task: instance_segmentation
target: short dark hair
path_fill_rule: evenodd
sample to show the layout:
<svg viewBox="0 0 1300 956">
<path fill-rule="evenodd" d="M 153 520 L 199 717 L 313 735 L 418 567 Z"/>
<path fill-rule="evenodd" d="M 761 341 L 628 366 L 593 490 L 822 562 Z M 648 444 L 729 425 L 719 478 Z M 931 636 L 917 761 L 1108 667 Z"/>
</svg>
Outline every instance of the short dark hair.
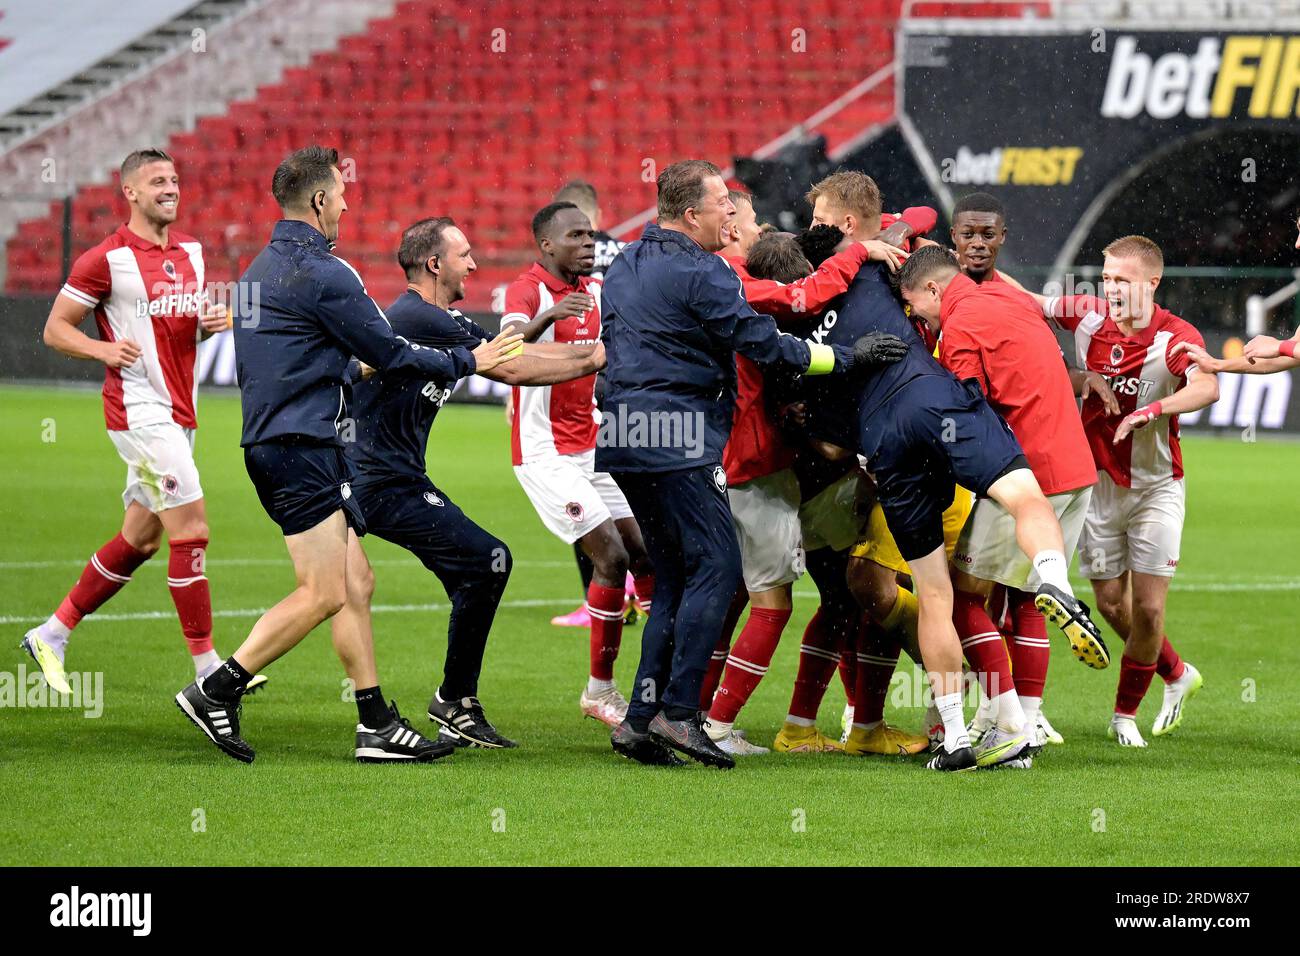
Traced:
<svg viewBox="0 0 1300 956">
<path fill-rule="evenodd" d="M 720 169 L 712 163 L 704 160 L 684 160 L 673 164 L 664 169 L 657 178 L 657 214 L 659 219 L 671 221 L 681 219 L 688 208 L 698 206 L 704 197 L 704 180 L 709 177 L 722 175 Z"/>
<path fill-rule="evenodd" d="M 902 266 L 898 280 L 900 288 L 915 289 L 936 276 L 954 274 L 961 270 L 955 253 L 945 247 L 937 245 L 925 245 L 913 252 Z"/>
<path fill-rule="evenodd" d="M 794 282 L 811 274 L 813 269 L 794 234 L 774 231 L 760 236 L 751 248 L 746 261 L 746 269 L 755 278 L 773 280 L 784 283 Z"/>
<path fill-rule="evenodd" d="M 411 225 L 403 232 L 397 254 L 397 260 L 409 280 L 419 279 L 426 261 L 432 256 L 441 254 L 445 246 L 445 230 L 456 225 L 451 217 L 433 217 L 421 220 Z"/>
<path fill-rule="evenodd" d="M 800 233 L 797 240 L 805 256 L 814 267 L 818 267 L 835 252 L 836 247 L 844 240 L 844 232 L 832 224 L 816 224 Z"/>
<path fill-rule="evenodd" d="M 127 177 L 138 169 L 152 162 L 163 161 L 175 164 L 173 158 L 161 148 L 155 147 L 147 147 L 132 152 L 125 157 L 120 168 L 120 177 L 124 182 Z"/>
<path fill-rule="evenodd" d="M 1005 220 L 1005 209 L 1000 200 L 986 192 L 975 192 L 960 198 L 953 207 L 952 216 L 954 220 L 959 213 L 968 212 L 978 212 L 995 214 Z"/>
<path fill-rule="evenodd" d="M 531 222 L 532 233 L 535 240 L 539 242 L 548 233 L 553 222 L 562 211 L 571 209 L 582 212 L 575 203 L 567 201 L 556 201 L 545 206 L 534 215 Z"/>
<path fill-rule="evenodd" d="M 337 149 L 319 146 L 310 146 L 294 152 L 281 161 L 274 173 L 271 191 L 279 206 L 285 210 L 306 205 L 309 196 L 318 190 L 327 189 L 334 184 L 333 171 L 339 164 Z"/>
</svg>

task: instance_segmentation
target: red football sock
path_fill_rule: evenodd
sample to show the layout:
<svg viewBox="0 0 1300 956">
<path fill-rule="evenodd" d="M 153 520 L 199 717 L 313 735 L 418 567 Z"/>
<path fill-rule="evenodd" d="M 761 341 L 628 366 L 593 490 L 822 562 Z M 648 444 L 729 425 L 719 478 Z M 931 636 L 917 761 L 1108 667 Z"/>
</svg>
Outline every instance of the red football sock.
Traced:
<svg viewBox="0 0 1300 956">
<path fill-rule="evenodd" d="M 1139 706 L 1148 689 L 1157 668 L 1155 663 L 1147 664 L 1136 662 L 1125 654 L 1121 659 L 1121 666 L 1116 699 L 1115 714 L 1127 716 L 1135 716 Z"/>
<path fill-rule="evenodd" d="M 1013 591 L 1000 584 L 994 584 L 987 605 L 989 611 L 990 619 L 994 621 L 996 627 L 1006 639 L 1010 639 L 1015 633 L 1012 596 Z"/>
<path fill-rule="evenodd" d="M 1185 670 L 1184 663 L 1166 635 L 1163 637 L 1162 644 L 1156 664 L 1156 671 L 1166 683 L 1178 680 L 1183 674 Z"/>
<path fill-rule="evenodd" d="M 1013 675 L 1017 692 L 1024 697 L 1042 698 L 1050 660 L 1050 644 L 1047 636 L 1045 619 L 1034 603 L 1034 595 L 1017 590 L 1008 590 L 1014 629 L 1009 648 Z"/>
<path fill-rule="evenodd" d="M 213 650 L 211 600 L 208 580 L 205 575 L 207 538 L 171 539 L 169 545 L 168 585 L 191 655 L 196 656 Z"/>
<path fill-rule="evenodd" d="M 902 644 L 894 637 L 894 632 L 886 632 L 872 622 L 864 615 L 858 641 L 856 675 L 854 723 L 873 723 L 883 720 L 885 702 L 891 679 L 897 666 Z"/>
<path fill-rule="evenodd" d="M 69 629 L 75 628 L 83 618 L 99 608 L 127 583 L 135 569 L 148 560 L 149 555 L 137 550 L 119 533 L 96 552 L 85 567 L 77 583 L 67 595 L 54 614 Z"/>
<path fill-rule="evenodd" d="M 822 608 L 819 606 L 805 628 L 801 644 L 798 669 L 788 713 L 792 716 L 808 720 L 815 720 L 822 699 L 841 656 L 838 648 L 834 647 L 835 634 L 824 625 Z"/>
<path fill-rule="evenodd" d="M 856 707 L 856 696 L 858 663 L 855 646 L 851 644 L 841 654 L 838 666 L 838 671 L 844 690 L 847 706 Z"/>
<path fill-rule="evenodd" d="M 731 724 L 767 671 L 783 630 L 791 615 L 791 610 L 753 607 L 746 622 L 727 659 L 721 682 L 710 708 L 710 719 Z"/>
<path fill-rule="evenodd" d="M 621 641 L 625 593 L 622 587 L 606 587 L 592 580 L 587 593 L 587 608 L 591 619 L 589 651 L 590 655 L 590 676 L 598 680 L 612 680 L 614 675 L 614 663 L 618 655 Z"/>
<path fill-rule="evenodd" d="M 958 590 L 954 594 L 954 625 L 961 642 L 963 651 L 973 670 L 975 670 L 986 695 L 991 699 L 1014 688 L 1007 651 L 1001 634 L 994 625 L 985 609 L 984 600 L 981 596 Z"/>
<path fill-rule="evenodd" d="M 742 587 L 734 597 L 724 620 L 721 635 L 706 669 L 701 686 L 700 709 L 706 713 L 711 709 L 712 701 L 721 679 L 731 643 L 731 638 L 740 616 L 748 602 L 748 593 Z"/>
<path fill-rule="evenodd" d="M 648 573 L 640 577 L 633 577 L 633 584 L 639 606 L 648 614 L 651 610 L 655 579 L 653 573 Z"/>
</svg>

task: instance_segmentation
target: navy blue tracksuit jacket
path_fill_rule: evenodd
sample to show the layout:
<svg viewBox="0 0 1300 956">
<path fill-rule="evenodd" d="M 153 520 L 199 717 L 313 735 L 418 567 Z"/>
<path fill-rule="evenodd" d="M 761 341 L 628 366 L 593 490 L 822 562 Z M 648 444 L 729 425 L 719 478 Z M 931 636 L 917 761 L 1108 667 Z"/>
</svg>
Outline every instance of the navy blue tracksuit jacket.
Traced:
<svg viewBox="0 0 1300 956">
<path fill-rule="evenodd" d="M 721 460 L 732 422 L 736 388 L 735 351 L 761 364 L 783 363 L 804 371 L 812 354 L 806 342 L 778 331 L 772 318 L 759 315 L 747 304 L 739 278 L 722 258 L 707 251 L 683 234 L 649 224 L 640 238 L 623 249 L 606 272 L 602 294 L 602 337 L 607 357 L 605 401 L 595 460 L 597 470 L 610 472 L 627 498 L 640 527 L 655 573 L 655 591 L 627 719 L 632 728 L 643 733 L 660 710 L 669 721 L 691 718 L 697 710 L 704 671 L 721 631 L 725 613 L 741 581 L 740 559 Z"/>
</svg>

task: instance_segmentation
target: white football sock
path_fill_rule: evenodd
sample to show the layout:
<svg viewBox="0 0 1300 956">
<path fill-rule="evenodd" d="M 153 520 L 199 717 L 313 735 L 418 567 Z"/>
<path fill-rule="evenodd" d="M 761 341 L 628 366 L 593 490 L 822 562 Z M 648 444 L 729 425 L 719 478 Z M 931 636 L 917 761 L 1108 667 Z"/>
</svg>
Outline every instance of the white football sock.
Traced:
<svg viewBox="0 0 1300 956">
<path fill-rule="evenodd" d="M 711 718 L 707 718 L 703 724 L 703 728 L 710 739 L 716 742 L 729 736 L 734 725 L 732 722 L 726 722 L 716 721 Z"/>
<path fill-rule="evenodd" d="M 1073 596 L 1073 592 L 1068 578 L 1069 562 L 1061 551 L 1045 550 L 1035 555 L 1032 560 L 1032 564 L 1042 583 L 1049 584 Z"/>
<path fill-rule="evenodd" d="M 67 641 L 71 634 L 71 630 L 58 619 L 56 615 L 51 615 L 49 619 L 40 626 L 39 630 L 41 639 L 62 657 Z"/>
<path fill-rule="evenodd" d="M 787 714 L 784 722 L 794 725 L 804 727 L 811 727 L 815 725 L 815 720 L 796 716 L 792 714 Z"/>
<path fill-rule="evenodd" d="M 217 654 L 213 648 L 208 651 L 197 655 L 192 655 L 195 668 L 196 676 L 203 677 L 207 676 L 222 660 Z"/>
<path fill-rule="evenodd" d="M 593 677 L 589 677 L 587 688 L 587 695 L 594 698 L 602 696 L 615 688 L 615 682 L 613 679 L 605 680 Z"/>
<path fill-rule="evenodd" d="M 1026 720 L 1018 697 L 1014 689 L 1001 693 L 994 699 L 993 704 L 997 716 L 995 720 L 996 725 L 999 729 L 1017 734 L 1023 727 Z"/>
<path fill-rule="evenodd" d="M 945 730 L 944 747 L 949 753 L 971 745 L 966 731 L 962 705 L 962 695 L 958 693 L 935 697 L 935 705 L 943 722 Z"/>
<path fill-rule="evenodd" d="M 1038 697 L 1019 695 L 1019 702 L 1025 718 L 1028 723 L 1035 723 L 1041 710 L 1042 698 Z"/>
</svg>

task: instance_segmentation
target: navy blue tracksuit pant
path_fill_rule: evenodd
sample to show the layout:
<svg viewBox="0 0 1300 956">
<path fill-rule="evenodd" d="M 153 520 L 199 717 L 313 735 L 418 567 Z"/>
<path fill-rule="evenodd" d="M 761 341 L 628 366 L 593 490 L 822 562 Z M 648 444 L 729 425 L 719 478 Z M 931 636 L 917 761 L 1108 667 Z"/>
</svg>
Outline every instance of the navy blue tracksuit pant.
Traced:
<svg viewBox="0 0 1300 956">
<path fill-rule="evenodd" d="M 641 655 L 635 683 L 628 695 L 629 707 L 627 718 L 632 728 L 642 733 L 661 708 L 669 720 L 687 719 L 697 713 L 703 676 L 720 635 L 729 603 L 742 582 L 740 554 L 721 465 L 713 464 L 666 472 L 613 473 L 637 520 L 655 575 L 655 590 L 650 615 L 643 632 Z"/>
</svg>

